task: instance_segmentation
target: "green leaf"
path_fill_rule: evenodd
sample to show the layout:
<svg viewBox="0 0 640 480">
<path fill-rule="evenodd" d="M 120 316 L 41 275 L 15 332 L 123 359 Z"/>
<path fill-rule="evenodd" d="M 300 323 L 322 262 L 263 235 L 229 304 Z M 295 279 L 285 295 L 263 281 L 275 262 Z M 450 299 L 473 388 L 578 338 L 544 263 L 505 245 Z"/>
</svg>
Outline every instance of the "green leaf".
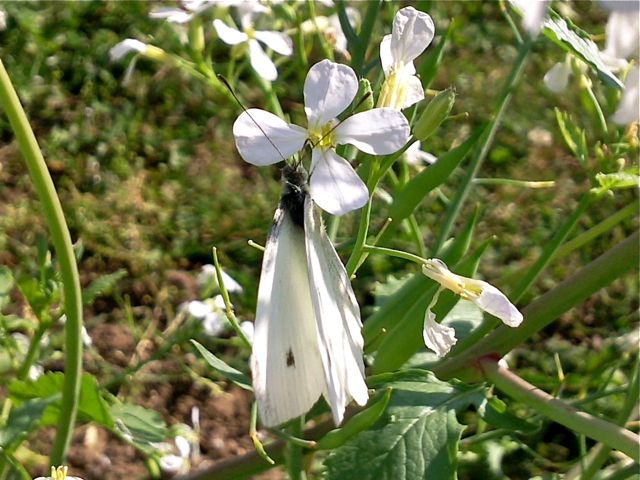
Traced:
<svg viewBox="0 0 640 480">
<path fill-rule="evenodd" d="M 11 412 L 4 427 L 0 429 L 0 448 L 9 450 L 17 445 L 40 425 L 45 409 L 57 398 L 55 396 L 45 399 L 39 399 L 29 400 L 11 410 Z"/>
<path fill-rule="evenodd" d="M 624 88 L 622 83 L 611 71 L 604 63 L 600 55 L 598 46 L 592 41 L 588 33 L 579 28 L 569 20 L 562 17 L 557 13 L 550 9 L 549 12 L 549 18 L 545 21 L 543 31 L 544 35 L 558 45 L 564 50 L 576 56 L 589 65 L 591 69 L 595 71 L 602 80 L 610 86 L 615 87 L 620 89 Z"/>
<path fill-rule="evenodd" d="M 468 153 L 475 144 L 485 126 L 478 128 L 465 142 L 454 149 L 440 156 L 434 164 L 425 169 L 414 177 L 395 195 L 393 204 L 390 208 L 388 216 L 393 219 L 393 224 L 398 224 L 399 221 L 409 216 L 421 201 L 433 190 L 447 180 L 450 175 Z"/>
<path fill-rule="evenodd" d="M 560 111 L 558 108 L 555 108 L 557 122 L 564 140 L 568 147 L 584 167 L 585 166 L 588 158 L 588 149 L 585 131 L 576 125 L 572 117 L 569 113 Z"/>
<path fill-rule="evenodd" d="M 115 272 L 101 276 L 94 280 L 88 287 L 83 290 L 83 304 L 88 305 L 92 304 L 97 297 L 103 295 L 110 293 L 118 282 L 127 275 L 126 270 L 120 269 Z"/>
<path fill-rule="evenodd" d="M 147 447 L 151 443 L 162 442 L 169 436 L 169 432 L 167 428 L 166 424 L 158 412 L 137 405 L 121 404 L 113 404 L 110 409 L 110 413 L 114 419 L 115 425 L 117 429 L 134 443 L 143 447 Z"/>
<path fill-rule="evenodd" d="M 191 340 L 191 342 L 197 349 L 205 360 L 208 362 L 210 366 L 237 385 L 246 390 L 253 391 L 251 384 L 251 381 L 248 376 L 236 369 L 230 366 L 210 352 L 203 346 L 195 340 Z"/>
<path fill-rule="evenodd" d="M 480 416 L 488 423 L 498 428 L 530 434 L 539 430 L 540 426 L 534 423 L 527 421 L 516 416 L 508 411 L 505 403 L 496 397 L 487 397 L 475 405 Z"/>
<path fill-rule="evenodd" d="M 92 375 L 86 373 L 82 376 L 80 398 L 78 409 L 80 417 L 86 421 L 93 421 L 110 429 L 113 428 L 113 422 L 107 402 L 101 396 L 97 381 Z M 19 403 L 34 399 L 47 399 L 62 393 L 65 375 L 61 372 L 49 372 L 34 381 L 27 381 L 13 382 L 9 388 L 11 398 Z M 55 424 L 59 413 L 59 399 L 46 410 L 43 416 L 43 424 Z"/>
<path fill-rule="evenodd" d="M 369 430 L 359 433 L 338 449 L 334 450 L 324 463 L 327 468 L 327 480 L 413 480 L 434 479 L 443 480 L 456 478 L 456 468 L 458 444 L 464 426 L 457 421 L 456 412 L 466 408 L 478 397 L 479 390 L 439 381 L 430 372 L 416 370 L 377 377 L 377 383 L 393 389 L 387 408 L 380 418 Z"/>
<path fill-rule="evenodd" d="M 47 293 L 43 290 L 42 286 L 38 280 L 32 277 L 26 277 L 18 279 L 18 286 L 21 292 L 26 299 L 37 318 L 41 319 L 43 312 L 45 311 L 52 300 Z"/>
</svg>

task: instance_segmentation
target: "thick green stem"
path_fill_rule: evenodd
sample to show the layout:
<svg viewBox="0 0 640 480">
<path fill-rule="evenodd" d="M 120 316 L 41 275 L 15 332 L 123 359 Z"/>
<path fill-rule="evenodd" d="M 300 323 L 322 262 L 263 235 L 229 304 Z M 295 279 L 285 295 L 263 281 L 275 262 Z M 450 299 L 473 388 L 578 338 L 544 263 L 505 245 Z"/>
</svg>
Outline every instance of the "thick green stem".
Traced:
<svg viewBox="0 0 640 480">
<path fill-rule="evenodd" d="M 640 253 L 637 247 L 640 239 L 640 234 L 636 232 L 626 239 L 538 298 L 523 310 L 524 322 L 517 328 L 500 326 L 481 340 L 472 348 L 444 360 L 433 367 L 434 372 L 440 379 L 446 379 L 461 375 L 469 369 L 477 359 L 492 354 L 504 355 L 534 335 L 556 319 L 557 317 L 637 266 L 640 259 Z"/>
<path fill-rule="evenodd" d="M 518 56 L 506 81 L 497 103 L 496 112 L 494 117 L 487 127 L 478 148 L 468 167 L 467 173 L 454 199 L 448 208 L 443 225 L 436 244 L 433 250 L 433 256 L 437 256 L 450 234 L 454 224 L 473 185 L 473 181 L 479 172 L 483 162 L 489 152 L 498 129 L 502 122 L 503 117 L 514 89 L 522 74 L 531 48 L 531 40 L 527 39 L 519 47 Z"/>
<path fill-rule="evenodd" d="M 54 441 L 50 461 L 52 465 L 60 465 L 64 463 L 76 419 L 80 392 L 82 365 L 82 300 L 78 270 L 70 236 L 59 199 L 52 180 L 34 134 L 4 65 L 0 59 L 0 102 L 8 117 L 20 150 L 25 160 L 35 189 L 41 202 L 57 257 L 64 291 L 64 310 L 67 317 L 65 324 L 65 371 L 63 393 L 56 437 Z"/>
<path fill-rule="evenodd" d="M 581 462 L 570 470 L 565 476 L 565 480 L 573 480 L 577 479 L 584 480 L 590 480 L 598 472 L 609 456 L 611 448 L 603 443 L 595 445 L 586 457 L 584 462 Z M 639 361 L 637 360 L 630 378 L 630 385 L 625 398 L 625 402 L 616 419 L 617 425 L 624 425 L 624 424 L 635 409 L 640 393 L 640 378 Z"/>
<path fill-rule="evenodd" d="M 289 476 L 289 480 L 306 480 L 306 475 L 303 462 L 303 448 L 294 442 L 288 440 L 285 454 L 287 469 Z M 303 419 L 301 418 L 295 420 L 291 428 L 290 433 L 293 437 L 299 437 L 302 435 Z"/>
<path fill-rule="evenodd" d="M 487 379 L 496 385 L 496 387 L 511 397 L 528 405 L 548 418 L 573 430 L 621 451 L 638 463 L 640 460 L 640 452 L 638 448 L 640 437 L 631 431 L 582 411 L 580 411 L 530 384 L 506 368 L 500 367 L 494 359 L 483 359 L 479 364 Z"/>
</svg>

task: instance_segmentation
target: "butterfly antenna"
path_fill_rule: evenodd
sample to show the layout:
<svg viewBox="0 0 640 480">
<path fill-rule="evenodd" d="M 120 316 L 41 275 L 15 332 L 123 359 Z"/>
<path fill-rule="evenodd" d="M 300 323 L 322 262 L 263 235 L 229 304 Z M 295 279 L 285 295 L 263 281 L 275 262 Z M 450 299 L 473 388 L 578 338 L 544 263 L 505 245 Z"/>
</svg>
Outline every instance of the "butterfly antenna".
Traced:
<svg viewBox="0 0 640 480">
<path fill-rule="evenodd" d="M 232 88 L 224 76 L 217 74 L 217 78 L 222 82 L 229 91 L 233 97 L 244 113 L 246 113 L 253 122 L 262 133 L 271 145 L 279 154 L 283 161 L 287 160 L 262 127 L 256 120 L 248 111 L 236 95 Z"/>
</svg>

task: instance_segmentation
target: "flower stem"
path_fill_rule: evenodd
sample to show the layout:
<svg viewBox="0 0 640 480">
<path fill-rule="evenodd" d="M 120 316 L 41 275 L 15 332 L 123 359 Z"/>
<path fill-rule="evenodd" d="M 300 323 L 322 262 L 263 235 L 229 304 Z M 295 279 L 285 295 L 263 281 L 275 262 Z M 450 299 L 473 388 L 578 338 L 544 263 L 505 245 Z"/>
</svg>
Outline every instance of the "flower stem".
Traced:
<svg viewBox="0 0 640 480">
<path fill-rule="evenodd" d="M 628 455 L 636 462 L 640 462 L 640 452 L 638 448 L 640 437 L 634 433 L 619 426 L 601 419 L 583 411 L 578 410 L 562 401 L 537 388 L 524 380 L 508 369 L 500 367 L 494 359 L 481 359 L 480 366 L 486 378 L 511 397 L 528 405 L 547 417 L 573 430 L 621 451 Z"/>
<path fill-rule="evenodd" d="M 61 205 L 52 180 L 34 134 L 4 65 L 0 59 L 0 103 L 4 109 L 15 135 L 18 145 L 27 165 L 33 184 L 41 203 L 58 260 L 64 293 L 64 307 L 67 318 L 65 325 L 65 370 L 62 400 L 57 432 L 53 445 L 50 460 L 51 465 L 63 465 L 66 456 L 77 414 L 80 392 L 82 365 L 82 300 L 78 270 L 70 236 Z"/>
<path fill-rule="evenodd" d="M 306 476 L 303 463 L 303 448 L 295 442 L 289 441 L 288 440 L 285 454 L 287 469 L 289 476 L 289 480 L 306 480 Z M 290 435 L 298 438 L 302 436 L 303 418 L 293 420 Z"/>
<path fill-rule="evenodd" d="M 500 126 L 514 89 L 522 74 L 532 43 L 530 38 L 519 45 L 518 55 L 498 99 L 495 116 L 486 128 L 468 168 L 467 173 L 454 199 L 447 210 L 444 223 L 433 251 L 433 256 L 437 257 L 449 235 L 466 199 L 472 188 L 474 179 L 477 175 L 490 149 L 497 131 Z"/>
</svg>

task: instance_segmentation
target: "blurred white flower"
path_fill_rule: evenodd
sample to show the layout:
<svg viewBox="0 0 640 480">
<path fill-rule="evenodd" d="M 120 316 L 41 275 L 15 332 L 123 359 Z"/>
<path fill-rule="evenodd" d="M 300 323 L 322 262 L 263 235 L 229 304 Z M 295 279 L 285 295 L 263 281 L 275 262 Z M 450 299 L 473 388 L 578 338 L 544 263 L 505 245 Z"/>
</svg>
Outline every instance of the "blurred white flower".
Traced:
<svg viewBox="0 0 640 480">
<path fill-rule="evenodd" d="M 348 59 L 350 55 L 347 48 L 348 44 L 346 37 L 343 32 L 338 15 L 334 14 L 328 17 L 324 16 L 317 16 L 313 19 L 310 19 L 303 22 L 300 27 L 303 33 L 310 33 L 318 31 L 322 34 L 333 49 Z M 355 28 L 361 23 L 361 17 L 359 11 L 350 7 L 346 7 L 346 13 L 350 24 Z"/>
<path fill-rule="evenodd" d="M 242 3 L 238 8 L 241 30 L 229 26 L 219 19 L 213 20 L 213 25 L 220 39 L 229 45 L 237 45 L 245 43 L 248 45 L 251 67 L 265 80 L 272 81 L 276 79 L 278 74 L 275 65 L 261 46 L 260 42 L 281 55 L 290 56 L 293 51 L 293 45 L 291 40 L 286 34 L 279 32 L 254 30 L 254 18 L 257 14 L 268 10 L 257 2 Z"/>
<path fill-rule="evenodd" d="M 2 31 L 6 29 L 7 25 L 7 14 L 5 10 L 1 8 L 0 9 L 0 31 Z"/>
<path fill-rule="evenodd" d="M 163 19 L 171 23 L 178 24 L 184 24 L 189 22 L 197 15 L 216 5 L 221 6 L 229 6 L 237 4 L 239 1 L 209 0 L 181 0 L 181 7 L 162 7 L 154 9 L 149 13 L 149 17 L 153 19 Z"/>
<path fill-rule="evenodd" d="M 607 66 L 614 70 L 619 70 L 625 68 L 628 64 L 627 59 L 638 56 L 638 52 L 640 41 L 640 2 L 636 1 L 629 1 L 625 2 L 609 2 L 608 5 L 611 10 L 607 23 L 605 31 L 605 49 L 600 52 L 601 57 Z"/>
<path fill-rule="evenodd" d="M 522 13 L 522 25 L 523 27 L 531 37 L 536 37 L 539 33 L 543 25 L 547 15 L 547 7 L 550 0 L 510 0 L 512 4 Z"/>
<path fill-rule="evenodd" d="M 555 93 L 560 93 L 564 91 L 568 84 L 571 73 L 571 65 L 570 58 L 567 54 L 565 61 L 556 63 L 544 76 L 543 81 L 546 87 L 551 91 Z"/>
<path fill-rule="evenodd" d="M 434 38 L 435 30 L 433 21 L 429 15 L 410 7 L 405 7 L 398 11 L 395 16 L 392 29 L 392 33 L 383 37 L 380 47 L 380 57 L 385 77 L 385 81 L 381 89 L 377 106 L 404 109 L 416 103 L 424 98 L 424 91 L 420 79 L 416 76 L 416 72 L 413 62 L 428 46 Z"/>
<path fill-rule="evenodd" d="M 409 123 L 401 112 L 388 108 L 376 108 L 355 114 L 340 122 L 335 118 L 351 104 L 358 90 L 358 80 L 353 70 L 347 66 L 324 60 L 312 66 L 307 75 L 304 86 L 305 110 L 308 122 L 307 129 L 286 122 L 277 116 L 263 110 L 253 109 L 242 113 L 234 123 L 233 130 L 237 148 L 244 160 L 255 165 L 267 165 L 279 162 L 302 149 L 306 142 L 310 142 L 312 149 L 310 196 L 319 207 L 334 215 L 342 215 L 365 205 L 369 196 L 368 189 L 347 160 L 338 155 L 335 150 L 337 145 L 351 144 L 365 153 L 377 155 L 387 155 L 395 152 L 405 145 L 410 135 Z"/>
<path fill-rule="evenodd" d="M 407 163 L 414 166 L 422 166 L 425 164 L 431 165 L 437 161 L 437 157 L 430 153 L 426 152 L 421 149 L 421 142 L 416 140 L 404 153 L 404 158 Z"/>
<path fill-rule="evenodd" d="M 200 445 L 199 441 L 200 431 L 200 412 L 198 407 L 194 406 L 191 411 L 191 417 L 193 428 L 181 423 L 177 427 L 180 433 L 174 437 L 174 443 L 177 450 L 178 454 L 172 453 L 172 447 L 165 443 L 156 445 L 157 448 L 165 452 L 161 457 L 159 461 L 160 468 L 166 473 L 175 474 L 183 474 L 188 472 L 193 462 L 197 460 L 200 454 Z"/>
<path fill-rule="evenodd" d="M 217 282 L 216 270 L 214 266 L 210 264 L 202 265 L 201 272 L 198 277 L 198 281 L 202 284 L 206 284 L 213 278 Z M 230 293 L 242 293 L 243 289 L 241 285 L 234 279 L 223 270 L 221 272 L 222 279 L 226 289 Z"/>
<path fill-rule="evenodd" d="M 120 42 L 114 46 L 109 50 L 109 54 L 112 61 L 118 61 L 131 52 L 141 53 L 145 53 L 147 46 L 146 44 L 136 39 L 129 38 Z"/>
<path fill-rule="evenodd" d="M 523 316 L 502 292 L 490 284 L 486 282 L 461 276 L 451 272 L 440 259 L 428 259 L 422 268 L 424 274 L 442 286 L 436 293 L 426 311 L 424 328 L 423 333 L 425 344 L 439 356 L 444 356 L 456 342 L 455 331 L 451 328 L 435 322 L 435 316 L 431 310 L 435 306 L 440 292 L 445 288 L 450 290 L 464 299 L 470 301 L 482 310 L 498 318 L 511 327 L 517 327 L 523 320 Z"/>
<path fill-rule="evenodd" d="M 188 302 L 186 309 L 191 316 L 201 321 L 205 333 L 211 336 L 216 336 L 223 332 L 226 326 L 226 320 L 224 299 L 221 295 L 217 295 L 212 299 L 205 301 L 196 300 Z"/>
<path fill-rule="evenodd" d="M 37 380 L 40 376 L 42 376 L 44 372 L 44 368 L 40 365 L 36 364 L 33 364 L 29 369 L 27 376 L 29 380 L 33 381 Z"/>
<path fill-rule="evenodd" d="M 249 321 L 244 321 L 240 323 L 240 327 L 250 342 L 251 343 L 253 343 L 254 331 L 254 323 Z"/>
<path fill-rule="evenodd" d="M 632 122 L 640 122 L 640 69 L 637 64 L 627 75 L 624 85 L 624 89 L 617 109 L 611 118 L 613 122 L 619 125 L 626 125 Z"/>
<path fill-rule="evenodd" d="M 87 348 L 91 347 L 92 345 L 92 340 L 86 329 L 87 328 L 83 325 L 81 330 L 81 334 L 83 345 Z M 66 323 L 67 319 L 66 314 L 64 314 L 59 318 L 59 322 L 63 325 Z"/>
</svg>

